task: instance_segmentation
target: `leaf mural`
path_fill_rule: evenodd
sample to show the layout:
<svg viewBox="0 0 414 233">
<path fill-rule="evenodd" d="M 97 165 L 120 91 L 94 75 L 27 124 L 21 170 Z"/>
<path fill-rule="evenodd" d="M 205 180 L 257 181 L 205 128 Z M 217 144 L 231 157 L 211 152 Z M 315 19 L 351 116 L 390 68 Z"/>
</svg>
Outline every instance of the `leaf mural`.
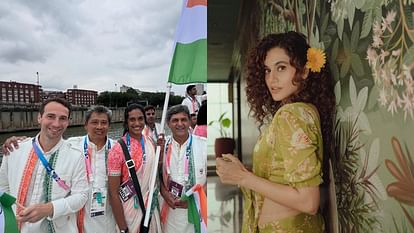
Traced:
<svg viewBox="0 0 414 233">
<path fill-rule="evenodd" d="M 360 33 L 360 24 L 358 20 L 357 20 L 352 31 L 350 39 L 347 33 L 343 35 L 342 44 L 343 52 L 338 60 L 342 63 L 340 75 L 341 78 L 346 77 L 349 73 L 352 68 L 352 75 L 356 76 L 361 77 L 365 75 L 363 64 L 361 59 L 357 51 L 358 49 Z"/>
<path fill-rule="evenodd" d="M 370 11 L 369 11 L 365 13 L 362 25 L 362 29 L 361 33 L 360 38 L 364 38 L 368 35 L 371 30 L 373 19 L 373 14 L 371 9 Z"/>
<path fill-rule="evenodd" d="M 367 202 L 367 198 L 366 195 L 370 195 L 365 190 L 364 186 L 358 178 L 357 172 L 359 165 L 359 158 L 360 150 L 365 146 L 358 139 L 361 131 L 359 130 L 355 120 L 354 122 L 349 115 L 344 117 L 343 121 L 337 121 L 335 129 L 336 135 L 334 167 L 335 181 L 338 210 L 339 230 L 341 233 L 356 232 L 373 232 L 376 226 L 379 222 L 377 218 L 372 214 L 378 211 L 378 207 L 373 203 Z M 371 199 L 377 199 L 374 195 Z"/>
<path fill-rule="evenodd" d="M 269 33 L 279 32 L 286 31 L 295 30 L 296 19 L 295 10 L 291 8 L 291 4 L 287 4 L 287 1 L 268 1 L 261 5 L 261 7 L 263 12 L 261 22 L 263 26 L 259 28 L 261 29 L 260 35 L 261 37 Z"/>
<path fill-rule="evenodd" d="M 400 111 L 404 112 L 404 120 L 410 119 L 414 121 L 414 82 L 412 76 L 414 65 L 414 31 L 411 12 L 411 7 L 404 3 L 403 0 L 397 0 L 395 7 L 388 10 L 385 17 L 373 22 L 372 42 L 367 51 L 367 59 L 372 72 L 375 85 L 379 92 L 378 100 L 379 106 L 385 108 L 392 116 Z M 407 8 L 410 9 L 408 14 L 406 14 Z"/>
<path fill-rule="evenodd" d="M 368 88 L 366 87 L 362 88 L 359 92 L 357 92 L 354 80 L 351 75 L 349 82 L 349 97 L 351 101 L 351 106 L 347 107 L 342 114 L 343 118 L 336 116 L 341 122 L 348 118 L 352 119 L 358 127 L 361 132 L 369 136 L 372 132 L 370 124 L 367 116 L 364 110 L 367 103 L 368 95 Z"/>
<path fill-rule="evenodd" d="M 414 218 L 406 209 L 403 205 L 407 205 L 413 207 L 414 205 L 414 164 L 409 152 L 406 148 L 407 155 L 405 155 L 402 149 L 399 141 L 394 137 L 392 137 L 391 142 L 394 152 L 395 157 L 397 161 L 397 164 L 390 160 L 386 159 L 385 164 L 388 170 L 397 181 L 392 183 L 387 186 L 387 194 L 395 199 L 399 202 L 404 214 L 414 230 Z"/>
<path fill-rule="evenodd" d="M 361 184 L 364 189 L 369 195 L 366 195 L 367 201 L 369 203 L 373 202 L 378 206 L 377 199 L 386 200 L 387 196 L 384 186 L 377 173 L 377 171 L 380 166 L 379 162 L 380 148 L 380 143 L 379 138 L 375 138 L 371 144 L 370 149 L 368 155 L 363 148 L 360 154 L 362 164 L 358 182 Z"/>
<path fill-rule="evenodd" d="M 392 216 L 393 224 L 393 229 L 395 233 L 403 233 L 410 232 L 410 230 L 411 226 L 407 225 L 407 222 L 405 220 L 401 220 L 400 224 L 399 222 L 398 224 L 397 221 L 395 217 L 396 216 Z"/>
<path fill-rule="evenodd" d="M 339 80 L 335 85 L 334 91 L 336 98 L 336 103 L 339 104 L 341 99 L 341 86 Z"/>
<path fill-rule="evenodd" d="M 331 51 L 331 56 L 329 56 L 329 63 L 333 77 L 336 79 L 334 80 L 339 80 L 340 75 L 338 67 L 336 60 L 337 60 L 339 45 L 339 40 L 340 39 L 336 38 L 332 46 Z M 337 103 L 339 103 L 338 101 Z"/>
<path fill-rule="evenodd" d="M 360 141 L 361 134 L 371 134 L 371 130 L 369 121 L 364 111 L 367 104 L 368 94 L 368 88 L 365 87 L 358 91 L 352 77 L 350 77 L 349 84 L 349 98 L 352 104 L 343 111 L 342 106 L 337 106 L 337 115 L 335 127 L 335 157 L 333 163 L 334 169 L 338 209 L 339 230 L 341 233 L 354 232 L 374 232 L 380 223 L 376 215 L 379 210 L 378 200 L 386 199 L 385 189 L 377 174 L 379 157 L 379 140 L 372 141 L 368 155 L 365 151 L 366 144 Z M 335 84 L 335 94 L 340 94 L 340 80 Z M 341 97 L 337 97 L 338 105 Z"/>
<path fill-rule="evenodd" d="M 356 103 L 357 95 L 355 83 L 352 77 L 350 77 L 349 86 L 349 92 L 351 103 L 351 105 L 355 105 Z"/>
<path fill-rule="evenodd" d="M 377 88 L 373 88 L 370 90 L 371 92 L 369 95 L 369 97 L 367 105 L 367 109 L 369 110 L 373 110 L 377 105 L 377 98 L 379 94 L 378 90 Z"/>
<path fill-rule="evenodd" d="M 404 0 L 403 3 L 405 5 L 409 5 L 414 3 L 414 0 Z"/>
<path fill-rule="evenodd" d="M 354 6 L 354 4 L 348 4 L 352 6 L 347 7 L 347 2 L 345 1 L 336 0 L 333 0 L 329 1 L 331 4 L 331 18 L 337 25 L 338 31 L 338 35 L 341 40 L 342 38 L 344 23 L 344 21 L 347 17 L 348 19 L 348 12 L 349 8 L 353 8 Z"/>
<path fill-rule="evenodd" d="M 376 0 L 366 0 L 364 5 L 361 7 L 361 11 L 364 12 L 364 17 L 362 25 L 362 28 L 360 37 L 361 39 L 367 37 L 371 31 L 373 22 L 381 19 L 382 15 L 382 10 L 381 8 L 383 4 L 387 4 L 385 2 Z"/>
</svg>

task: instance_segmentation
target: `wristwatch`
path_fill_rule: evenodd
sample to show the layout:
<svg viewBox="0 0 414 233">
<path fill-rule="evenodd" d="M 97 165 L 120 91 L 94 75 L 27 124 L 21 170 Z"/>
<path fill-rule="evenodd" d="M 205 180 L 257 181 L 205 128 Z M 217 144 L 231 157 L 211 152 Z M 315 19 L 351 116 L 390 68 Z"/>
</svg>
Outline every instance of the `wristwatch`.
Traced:
<svg viewBox="0 0 414 233">
<path fill-rule="evenodd" d="M 127 228 L 123 230 L 120 230 L 120 233 L 128 233 L 128 231 L 129 233 L 128 228 Z"/>
</svg>

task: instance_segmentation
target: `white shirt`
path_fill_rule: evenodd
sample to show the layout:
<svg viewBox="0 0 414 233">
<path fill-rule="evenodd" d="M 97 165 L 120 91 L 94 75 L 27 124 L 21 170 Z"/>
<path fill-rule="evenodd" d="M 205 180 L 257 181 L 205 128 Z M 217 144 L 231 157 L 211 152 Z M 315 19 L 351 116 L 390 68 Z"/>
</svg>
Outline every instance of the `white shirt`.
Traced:
<svg viewBox="0 0 414 233">
<path fill-rule="evenodd" d="M 91 150 L 91 167 L 92 173 L 90 177 L 88 189 L 88 199 L 84 208 L 84 233 L 113 233 L 117 232 L 116 224 L 109 201 L 108 192 L 108 186 L 107 165 L 106 167 L 107 159 L 104 157 L 109 153 L 108 148 L 108 141 L 112 148 L 115 143 L 112 139 L 108 139 L 105 144 L 99 151 L 97 147 L 94 143 L 90 142 L 88 137 L 87 143 Z M 91 196 L 93 190 L 99 190 L 106 194 L 105 203 L 106 201 L 105 208 L 106 207 L 104 215 L 96 216 L 91 218 Z M 84 154 L 84 142 L 85 136 L 80 137 L 73 137 L 68 139 L 68 143 L 69 142 L 76 146 L 80 148 L 83 159 L 85 159 Z"/>
<path fill-rule="evenodd" d="M 192 139 L 192 153 L 194 164 L 195 179 L 196 184 L 206 185 L 207 176 L 207 143 L 205 138 L 199 137 L 193 134 Z M 184 174 L 185 164 L 185 159 L 186 149 L 189 142 L 189 138 L 183 145 L 178 144 L 172 137 L 172 148 L 170 166 L 170 179 L 183 185 L 185 184 L 185 178 Z M 165 233 L 174 233 L 178 232 L 183 233 L 194 233 L 194 225 L 188 222 L 187 209 L 177 208 L 175 209 L 169 208 L 167 220 L 165 225 L 163 229 Z M 184 193 L 187 190 L 183 190 Z M 169 140 L 167 138 L 167 143 Z M 164 161 L 164 166 L 166 164 Z"/>
<path fill-rule="evenodd" d="M 56 162 L 54 169 L 59 176 L 70 188 L 70 190 L 66 190 L 59 186 L 54 180 L 51 182 L 52 186 L 51 201 L 54 210 L 52 218 L 54 227 L 57 233 L 77 233 L 76 216 L 76 212 L 83 207 L 87 199 L 87 184 L 84 159 L 81 156 L 78 148 L 74 147 L 66 141 L 61 139 L 56 146 L 44 154 L 45 158 L 48 160 L 52 154 L 58 150 Z M 19 144 L 19 149 L 15 150 L 8 156 L 3 157 L 3 159 L 0 170 L 0 189 L 5 191 L 17 198 L 19 189 L 25 167 L 32 149 L 32 138 L 27 138 Z M 46 170 L 38 159 L 37 164 L 34 169 L 32 176 L 31 183 L 27 195 L 25 206 L 29 206 L 34 204 L 45 203 L 45 197 L 43 193 L 43 182 L 45 178 Z M 48 226 L 46 218 L 34 223 L 24 223 L 20 233 L 47 232 Z M 13 205 L 14 211 L 17 206 Z"/>
<path fill-rule="evenodd" d="M 202 101 L 202 96 L 195 96 L 195 100 L 189 96 L 187 96 L 183 99 L 182 104 L 188 107 L 190 114 L 194 114 L 193 113 L 197 114 L 199 108 L 200 108 Z"/>
</svg>

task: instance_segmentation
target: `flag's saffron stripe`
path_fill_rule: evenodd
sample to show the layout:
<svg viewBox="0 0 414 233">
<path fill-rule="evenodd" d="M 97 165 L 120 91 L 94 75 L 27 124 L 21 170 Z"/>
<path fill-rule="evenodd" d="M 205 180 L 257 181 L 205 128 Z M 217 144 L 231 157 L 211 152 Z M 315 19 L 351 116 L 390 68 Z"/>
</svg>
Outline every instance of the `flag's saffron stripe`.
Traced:
<svg viewBox="0 0 414 233">
<path fill-rule="evenodd" d="M 197 40 L 202 39 L 207 39 L 207 7 L 198 5 L 192 8 L 184 8 L 177 28 L 176 37 L 176 42 L 179 43 L 185 43 L 183 44 L 191 43 Z"/>
<path fill-rule="evenodd" d="M 196 233 L 207 233 L 207 206 L 206 195 L 203 188 L 200 184 L 196 184 L 196 185 L 186 192 L 186 198 L 184 199 L 188 200 L 188 221 L 193 224 L 194 224 L 194 228 Z"/>
<path fill-rule="evenodd" d="M 207 82 L 207 39 L 202 39 L 190 44 L 185 44 L 177 43 L 176 46 L 169 75 L 169 81 L 176 84 L 197 83 L 203 83 Z"/>
<path fill-rule="evenodd" d="M 186 7 L 190 8 L 195 6 L 200 5 L 207 6 L 207 0 L 188 0 Z"/>
</svg>

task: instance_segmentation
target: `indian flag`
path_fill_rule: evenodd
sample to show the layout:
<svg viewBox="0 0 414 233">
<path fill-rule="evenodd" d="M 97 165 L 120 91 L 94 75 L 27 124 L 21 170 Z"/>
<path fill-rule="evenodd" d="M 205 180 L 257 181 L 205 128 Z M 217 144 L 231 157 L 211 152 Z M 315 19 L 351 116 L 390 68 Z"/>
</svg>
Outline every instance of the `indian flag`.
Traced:
<svg viewBox="0 0 414 233">
<path fill-rule="evenodd" d="M 169 76 L 168 82 L 177 84 L 198 83 L 207 83 L 207 0 L 184 0 L 183 7 L 177 28 L 175 40 L 175 46 Z"/>
<path fill-rule="evenodd" d="M 0 191 L 0 233 L 18 233 L 18 230 L 15 215 L 12 209 L 12 205 L 15 203 L 16 199 L 12 196 L 6 193 Z"/>
<path fill-rule="evenodd" d="M 200 184 L 196 184 L 196 185 L 186 192 L 185 199 L 189 200 L 188 201 L 188 221 L 193 224 L 194 224 L 195 232 L 198 233 L 207 233 L 207 204 L 206 195 L 203 188 Z"/>
</svg>

